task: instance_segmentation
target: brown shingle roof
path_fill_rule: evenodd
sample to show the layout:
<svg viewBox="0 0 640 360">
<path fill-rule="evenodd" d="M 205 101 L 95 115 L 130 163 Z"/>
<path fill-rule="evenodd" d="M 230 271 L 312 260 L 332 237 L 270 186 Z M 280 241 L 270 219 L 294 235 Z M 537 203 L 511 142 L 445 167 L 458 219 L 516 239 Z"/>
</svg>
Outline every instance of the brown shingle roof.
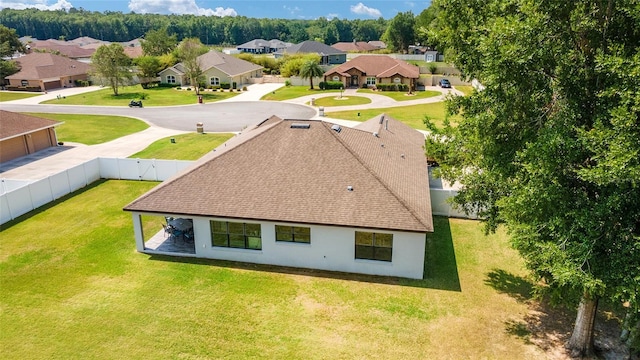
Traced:
<svg viewBox="0 0 640 360">
<path fill-rule="evenodd" d="M 422 134 L 393 119 L 380 125 L 378 118 L 372 120 L 371 128 L 378 128 L 377 135 L 357 129 L 343 128 L 339 131 L 332 130 L 332 123 L 309 120 L 282 120 L 272 117 L 256 128 L 242 135 L 247 137 L 244 141 L 223 151 L 211 153 L 185 172 L 165 182 L 125 207 L 125 210 L 136 211 L 275 221 L 424 232 L 433 230 L 426 159 L 422 147 L 425 140 Z M 308 124 L 310 128 L 292 128 L 292 124 Z M 347 186 L 352 186 L 354 191 L 348 191 Z"/>
<path fill-rule="evenodd" d="M 341 51 L 348 52 L 353 52 L 370 51 L 377 50 L 378 48 L 366 42 L 339 42 L 330 46 Z"/>
<path fill-rule="evenodd" d="M 330 75 L 336 73 L 344 75 L 349 69 L 356 68 L 370 76 L 381 77 L 390 77 L 397 74 L 409 78 L 419 78 L 419 68 L 404 61 L 395 59 L 385 55 L 361 55 L 347 62 L 329 70 L 324 75 Z"/>
<path fill-rule="evenodd" d="M 6 77 L 6 79 L 33 80 L 57 78 L 63 76 L 69 76 L 87 74 L 92 67 L 88 64 L 84 63 L 65 57 L 48 53 L 32 53 L 14 60 L 21 65 L 21 70 L 17 73 Z"/>
<path fill-rule="evenodd" d="M 28 115 L 8 111 L 0 110 L 0 140 L 4 140 L 46 128 L 53 127 L 60 124 L 60 122 Z"/>
<path fill-rule="evenodd" d="M 95 51 L 94 49 L 84 48 L 78 45 L 69 43 L 61 44 L 54 42 L 50 40 L 42 41 L 39 40 L 30 44 L 32 50 L 37 50 L 51 52 L 57 52 L 65 56 L 73 59 L 82 58 L 88 58 L 92 56 Z"/>
</svg>

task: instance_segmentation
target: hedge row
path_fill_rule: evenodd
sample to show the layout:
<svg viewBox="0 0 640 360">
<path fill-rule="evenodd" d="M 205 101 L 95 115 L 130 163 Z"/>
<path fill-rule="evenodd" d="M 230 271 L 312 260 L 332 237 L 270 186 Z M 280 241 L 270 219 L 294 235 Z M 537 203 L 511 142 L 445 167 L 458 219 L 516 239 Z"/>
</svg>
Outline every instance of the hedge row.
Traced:
<svg viewBox="0 0 640 360">
<path fill-rule="evenodd" d="M 344 87 L 343 83 L 339 81 L 328 81 L 326 82 L 321 82 L 320 81 L 319 86 L 321 90 L 340 89 Z"/>
<path fill-rule="evenodd" d="M 410 87 L 406 84 L 388 84 L 384 83 L 382 84 L 376 84 L 376 88 L 381 91 L 408 91 Z"/>
</svg>

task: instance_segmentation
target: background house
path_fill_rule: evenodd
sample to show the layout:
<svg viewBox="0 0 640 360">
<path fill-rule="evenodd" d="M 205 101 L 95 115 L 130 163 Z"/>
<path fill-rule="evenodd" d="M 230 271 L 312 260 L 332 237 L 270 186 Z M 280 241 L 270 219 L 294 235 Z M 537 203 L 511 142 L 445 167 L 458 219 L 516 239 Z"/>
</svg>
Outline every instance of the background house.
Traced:
<svg viewBox="0 0 640 360">
<path fill-rule="evenodd" d="M 354 40 L 353 42 L 339 42 L 330 46 L 336 49 L 345 52 L 371 52 L 379 49 L 379 48 L 366 42 L 358 42 Z"/>
<path fill-rule="evenodd" d="M 386 55 L 363 55 L 355 58 L 343 64 L 333 68 L 324 73 L 324 77 L 325 81 L 339 81 L 343 83 L 345 87 L 374 87 L 379 84 L 406 84 L 413 90 L 419 77 L 419 68 L 402 60 L 395 59 Z"/>
<path fill-rule="evenodd" d="M 427 164 L 423 149 L 424 135 L 396 120 L 381 116 L 363 123 L 355 128 L 344 128 L 324 121 L 268 119 L 200 160 L 197 164 L 145 194 L 123 209 L 132 212 L 137 249 L 142 252 L 187 256 L 368 274 L 414 278 L 422 278 L 427 233 L 433 231 Z M 164 251 L 149 244 L 153 234 L 144 234 L 142 217 L 150 214 L 178 217 L 192 222 L 193 242 L 186 251 Z"/>
<path fill-rule="evenodd" d="M 8 88 L 12 90 L 29 90 L 42 91 L 65 87 L 75 87 L 75 80 L 80 80 L 87 81 L 91 66 L 88 64 L 62 56 L 49 53 L 32 53 L 15 59 L 21 67 L 20 71 L 4 78 L 10 82 Z"/>
<path fill-rule="evenodd" d="M 275 57 L 278 58 L 282 57 L 286 54 L 318 54 L 321 58 L 320 65 L 332 65 L 346 63 L 346 54 L 345 52 L 334 48 L 325 44 L 315 41 L 305 41 L 298 44 L 292 45 L 282 51 L 275 52 Z"/>
<path fill-rule="evenodd" d="M 272 53 L 286 51 L 284 50 L 293 44 L 285 42 L 277 39 L 273 39 L 268 41 L 263 39 L 255 39 L 238 46 L 237 45 L 237 50 L 241 52 L 246 52 L 254 54 L 268 54 Z"/>
<path fill-rule="evenodd" d="M 23 114 L 0 110 L 0 163 L 15 159 L 57 145 L 57 139 L 54 127 L 62 123 L 51 120 Z"/>
<path fill-rule="evenodd" d="M 263 67 L 211 49 L 210 51 L 198 57 L 198 62 L 202 70 L 206 86 L 220 86 L 221 83 L 227 83 L 231 84 L 235 82 L 239 86 L 248 83 L 249 79 L 262 77 L 262 71 Z M 190 85 L 190 80 L 185 74 L 185 69 L 183 63 L 179 63 L 158 73 L 162 82 L 167 84 Z"/>
</svg>

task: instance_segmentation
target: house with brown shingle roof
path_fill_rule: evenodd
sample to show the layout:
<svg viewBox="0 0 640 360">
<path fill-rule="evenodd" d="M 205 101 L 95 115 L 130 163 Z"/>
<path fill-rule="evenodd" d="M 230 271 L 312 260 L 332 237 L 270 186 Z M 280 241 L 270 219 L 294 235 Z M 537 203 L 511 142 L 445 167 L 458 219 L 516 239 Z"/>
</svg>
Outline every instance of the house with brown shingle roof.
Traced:
<svg viewBox="0 0 640 360">
<path fill-rule="evenodd" d="M 48 40 L 43 41 L 39 40 L 34 41 L 29 44 L 31 52 L 48 52 L 61 55 L 82 62 L 89 63 L 93 54 L 95 53 L 95 49 L 79 47 L 79 45 L 68 42 L 60 43 L 60 41 Z"/>
<path fill-rule="evenodd" d="M 20 64 L 21 70 L 14 74 L 4 78 L 10 82 L 9 87 L 22 88 L 40 88 L 41 91 L 65 87 L 74 87 L 76 80 L 88 81 L 88 74 L 91 69 L 91 65 L 62 56 L 49 53 L 31 53 L 13 60 Z"/>
<path fill-rule="evenodd" d="M 60 122 L 33 116 L 8 111 L 0 110 L 0 163 L 2 163 L 57 145 L 57 139 L 54 127 L 60 125 Z"/>
<path fill-rule="evenodd" d="M 346 272 L 422 279 L 425 258 L 426 234 L 433 231 L 427 163 L 423 149 L 424 135 L 392 118 L 380 116 L 352 129 L 323 121 L 305 120 L 283 120 L 273 116 L 221 146 L 181 173 L 166 181 L 126 206 L 124 210 L 132 213 L 137 250 L 145 253 L 195 257 Z M 150 215 L 176 217 L 189 236 L 172 240 L 164 235 L 144 234 L 142 224 Z M 163 246 L 173 242 L 179 243 L 175 248 Z"/>
<path fill-rule="evenodd" d="M 307 40 L 309 41 L 304 41 L 298 44 L 292 45 L 284 49 L 274 53 L 274 57 L 277 59 L 283 57 L 287 54 L 318 54 L 320 57 L 320 65 L 330 65 L 341 64 L 345 62 L 347 58 L 345 52 L 332 47 L 320 42 Z"/>
<path fill-rule="evenodd" d="M 235 82 L 239 86 L 248 83 L 249 79 L 262 77 L 262 71 L 263 67 L 227 54 L 222 53 L 211 49 L 210 51 L 198 57 L 197 60 L 202 70 L 206 86 L 218 86 L 222 83 L 227 83 L 231 84 Z M 185 67 L 183 63 L 179 63 L 160 72 L 161 82 L 168 84 L 190 85 L 190 80 L 186 75 Z"/>
<path fill-rule="evenodd" d="M 374 87 L 378 84 L 406 84 L 411 89 L 415 89 L 416 83 L 419 78 L 419 68 L 402 60 L 395 59 L 386 55 L 361 55 L 339 66 L 333 68 L 324 73 L 324 77 L 325 81 L 339 81 L 343 83 L 345 88 L 350 87 Z"/>
<path fill-rule="evenodd" d="M 353 42 L 339 42 L 330 46 L 341 51 L 346 52 L 370 52 L 380 49 L 366 42 L 358 42 L 354 40 Z"/>
</svg>

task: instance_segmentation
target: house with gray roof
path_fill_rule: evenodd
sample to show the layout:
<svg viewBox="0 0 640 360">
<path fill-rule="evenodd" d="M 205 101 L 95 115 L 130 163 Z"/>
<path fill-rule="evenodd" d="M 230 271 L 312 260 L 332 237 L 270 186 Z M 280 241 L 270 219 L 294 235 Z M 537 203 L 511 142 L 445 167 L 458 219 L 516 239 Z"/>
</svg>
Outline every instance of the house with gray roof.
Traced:
<svg viewBox="0 0 640 360">
<path fill-rule="evenodd" d="M 280 40 L 274 39 L 268 41 L 263 39 L 255 39 L 238 46 L 236 49 L 240 51 L 255 54 L 267 54 L 284 51 L 287 48 L 293 44 L 285 42 Z"/>
<path fill-rule="evenodd" d="M 144 253 L 194 257 L 344 272 L 422 279 L 424 270 L 426 235 L 433 230 L 427 162 L 423 149 L 424 135 L 398 121 L 383 115 L 351 128 L 317 120 L 287 120 L 271 117 L 214 150 L 191 166 L 127 205 L 124 210 L 132 213 L 137 250 Z M 178 223 L 189 236 L 177 238 L 162 231 L 146 234 L 142 229 L 160 225 L 151 215 L 181 219 Z"/>
<path fill-rule="evenodd" d="M 307 54 L 314 53 L 320 55 L 321 58 L 320 65 L 331 65 L 342 64 L 346 62 L 346 52 L 337 49 L 322 43 L 315 41 L 305 41 L 298 44 L 292 45 L 283 51 L 279 51 L 274 54 L 276 58 L 282 57 L 286 54 Z"/>
<path fill-rule="evenodd" d="M 218 86 L 222 83 L 227 83 L 231 84 L 235 82 L 239 86 L 248 83 L 250 78 L 258 78 L 262 77 L 262 71 L 263 67 L 244 60 L 239 59 L 231 55 L 225 54 L 211 49 L 210 51 L 198 57 L 197 60 L 202 70 L 206 86 Z M 169 84 L 190 85 L 190 80 L 186 75 L 185 67 L 183 63 L 179 63 L 162 71 L 159 74 L 162 83 Z"/>
</svg>

